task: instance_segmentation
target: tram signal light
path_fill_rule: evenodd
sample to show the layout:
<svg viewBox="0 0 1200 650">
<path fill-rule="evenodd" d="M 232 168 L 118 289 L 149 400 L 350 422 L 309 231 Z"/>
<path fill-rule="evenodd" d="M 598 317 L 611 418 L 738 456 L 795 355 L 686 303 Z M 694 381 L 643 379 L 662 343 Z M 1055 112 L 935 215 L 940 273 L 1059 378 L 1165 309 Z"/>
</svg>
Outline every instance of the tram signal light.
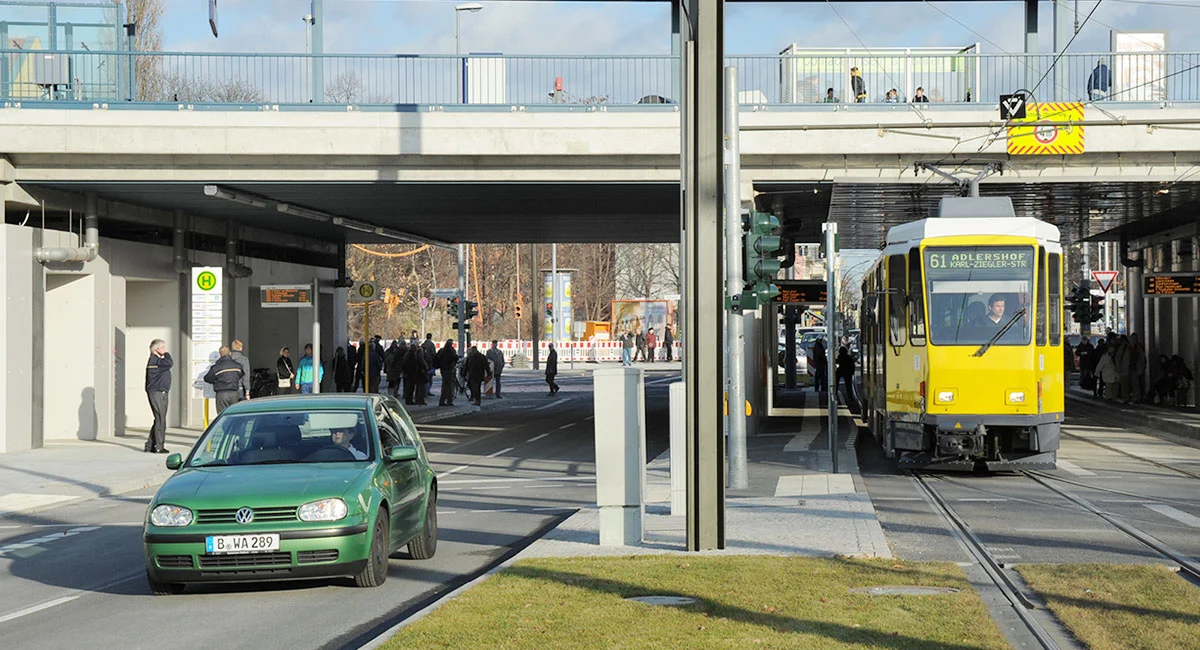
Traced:
<svg viewBox="0 0 1200 650">
<path fill-rule="evenodd" d="M 1104 319 L 1104 310 L 1105 296 L 1102 295 L 1098 296 L 1093 295 L 1089 304 L 1088 321 L 1089 323 L 1098 321 Z"/>
<path fill-rule="evenodd" d="M 446 313 L 450 316 L 457 318 L 458 314 L 458 298 L 448 298 L 447 301 Z"/>
<path fill-rule="evenodd" d="M 518 302 L 515 306 L 515 316 L 518 320 L 522 318 L 522 304 Z"/>
<path fill-rule="evenodd" d="M 750 211 L 743 246 L 745 266 L 744 288 L 740 306 L 744 309 L 754 309 L 769 302 L 771 298 L 778 294 L 778 289 L 773 283 L 782 266 L 780 258 L 782 254 L 779 219 L 773 215 L 756 211 Z"/>
<path fill-rule="evenodd" d="M 479 312 L 477 311 L 478 304 L 477 302 L 469 301 L 465 301 L 465 310 L 464 319 L 468 320 L 473 318 L 477 316 Z"/>
<path fill-rule="evenodd" d="M 1076 287 L 1065 296 L 1065 308 L 1072 316 L 1072 320 L 1077 323 L 1082 323 L 1087 308 L 1086 306 L 1090 295 L 1084 287 Z"/>
</svg>

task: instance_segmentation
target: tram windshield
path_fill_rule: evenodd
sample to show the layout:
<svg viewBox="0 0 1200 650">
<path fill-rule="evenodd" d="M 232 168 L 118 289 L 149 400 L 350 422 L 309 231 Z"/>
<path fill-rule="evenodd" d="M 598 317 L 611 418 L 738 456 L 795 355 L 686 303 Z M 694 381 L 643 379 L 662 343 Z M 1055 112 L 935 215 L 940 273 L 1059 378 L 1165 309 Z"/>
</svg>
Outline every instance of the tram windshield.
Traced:
<svg viewBox="0 0 1200 650">
<path fill-rule="evenodd" d="M 935 345 L 982 345 L 992 339 L 1022 309 L 1026 310 L 993 345 L 1026 345 L 1030 343 L 1034 268 L 1034 248 L 1021 246 L 957 246 L 953 247 L 926 247 L 924 255 L 929 308 L 931 343 Z"/>
</svg>

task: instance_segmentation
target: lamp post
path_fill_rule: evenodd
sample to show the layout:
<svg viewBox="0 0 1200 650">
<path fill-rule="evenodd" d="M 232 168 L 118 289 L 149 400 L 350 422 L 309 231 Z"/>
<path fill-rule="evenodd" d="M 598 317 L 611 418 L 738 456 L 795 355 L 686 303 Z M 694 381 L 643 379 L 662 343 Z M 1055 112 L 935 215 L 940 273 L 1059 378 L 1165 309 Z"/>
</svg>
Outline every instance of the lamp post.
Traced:
<svg viewBox="0 0 1200 650">
<path fill-rule="evenodd" d="M 457 72 L 456 76 L 457 84 L 457 103 L 464 103 L 466 95 L 465 88 L 465 73 L 464 75 L 465 61 L 461 56 L 460 17 L 462 12 L 468 12 L 475 13 L 483 10 L 483 4 L 473 2 L 460 4 L 455 6 L 455 28 L 456 60 Z"/>
<path fill-rule="evenodd" d="M 306 72 L 305 76 L 306 82 L 306 89 L 305 94 L 311 104 L 313 100 L 311 94 L 311 71 L 312 61 L 311 57 L 312 51 L 311 47 L 312 43 L 312 29 L 314 22 L 314 16 L 310 12 L 301 17 L 306 26 Z"/>
</svg>

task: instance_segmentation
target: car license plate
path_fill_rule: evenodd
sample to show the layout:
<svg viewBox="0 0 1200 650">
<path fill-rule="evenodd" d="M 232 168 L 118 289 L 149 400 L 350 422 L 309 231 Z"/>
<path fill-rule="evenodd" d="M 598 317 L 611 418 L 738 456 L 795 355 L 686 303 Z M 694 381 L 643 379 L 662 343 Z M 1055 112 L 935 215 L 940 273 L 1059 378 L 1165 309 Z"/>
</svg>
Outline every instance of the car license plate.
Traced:
<svg viewBox="0 0 1200 650">
<path fill-rule="evenodd" d="M 211 554 L 228 554 L 278 551 L 280 546 L 280 534 L 256 534 L 246 535 L 206 536 L 206 553 Z"/>
</svg>

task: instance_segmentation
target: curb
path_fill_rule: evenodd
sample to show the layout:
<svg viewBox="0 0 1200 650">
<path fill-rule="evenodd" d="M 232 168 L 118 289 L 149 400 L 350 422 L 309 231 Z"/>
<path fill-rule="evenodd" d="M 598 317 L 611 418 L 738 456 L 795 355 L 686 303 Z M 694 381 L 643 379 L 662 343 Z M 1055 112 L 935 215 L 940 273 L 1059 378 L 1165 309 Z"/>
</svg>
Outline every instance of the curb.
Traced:
<svg viewBox="0 0 1200 650">
<path fill-rule="evenodd" d="M 1123 424 L 1143 425 L 1133 430 L 1151 435 L 1155 433 L 1164 433 L 1183 438 L 1191 442 L 1200 442 L 1200 426 L 1192 426 L 1185 423 L 1172 420 L 1164 414 L 1148 409 L 1142 409 L 1135 412 L 1128 411 L 1121 407 L 1093 397 L 1081 395 L 1068 389 L 1065 395 L 1066 399 L 1094 407 L 1099 407 L 1107 411 L 1109 417 L 1114 417 Z M 1148 432 L 1141 427 L 1149 427 Z"/>
</svg>

